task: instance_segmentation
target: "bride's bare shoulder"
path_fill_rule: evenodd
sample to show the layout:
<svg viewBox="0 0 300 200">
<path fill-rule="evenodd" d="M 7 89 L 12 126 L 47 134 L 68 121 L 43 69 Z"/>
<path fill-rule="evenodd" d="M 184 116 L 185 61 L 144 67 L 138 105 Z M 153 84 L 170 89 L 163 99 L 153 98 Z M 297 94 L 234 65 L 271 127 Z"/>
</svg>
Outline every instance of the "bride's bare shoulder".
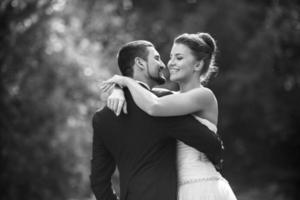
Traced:
<svg viewBox="0 0 300 200">
<path fill-rule="evenodd" d="M 201 86 L 201 87 L 196 88 L 190 91 L 196 94 L 197 96 L 204 97 L 213 97 L 215 96 L 212 90 L 206 87 Z"/>
</svg>

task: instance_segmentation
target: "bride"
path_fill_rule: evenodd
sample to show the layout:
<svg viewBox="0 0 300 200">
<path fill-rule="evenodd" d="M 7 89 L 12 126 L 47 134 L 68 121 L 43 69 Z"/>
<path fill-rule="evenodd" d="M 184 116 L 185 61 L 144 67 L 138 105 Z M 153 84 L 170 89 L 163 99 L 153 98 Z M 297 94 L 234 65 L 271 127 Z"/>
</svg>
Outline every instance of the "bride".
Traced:
<svg viewBox="0 0 300 200">
<path fill-rule="evenodd" d="M 111 88 L 112 85 L 116 84 L 122 87 L 128 88 L 137 106 L 147 113 L 152 116 L 174 116 L 191 114 L 200 122 L 217 134 L 218 112 L 218 106 L 216 98 L 212 91 L 201 84 L 208 79 L 210 75 L 215 69 L 214 62 L 216 51 L 216 47 L 215 40 L 207 33 L 188 34 L 186 33 L 175 38 L 171 51 L 168 66 L 170 73 L 170 80 L 178 83 L 180 87 L 180 91 L 170 95 L 162 97 L 158 97 L 142 87 L 137 82 L 130 78 L 116 75 L 103 83 L 103 88 Z M 179 182 L 178 200 L 237 200 L 229 184 L 216 169 L 214 165 L 209 160 L 204 153 L 198 151 L 182 142 L 178 141 L 178 172 Z M 111 109 L 116 110 L 111 103 Z"/>
</svg>

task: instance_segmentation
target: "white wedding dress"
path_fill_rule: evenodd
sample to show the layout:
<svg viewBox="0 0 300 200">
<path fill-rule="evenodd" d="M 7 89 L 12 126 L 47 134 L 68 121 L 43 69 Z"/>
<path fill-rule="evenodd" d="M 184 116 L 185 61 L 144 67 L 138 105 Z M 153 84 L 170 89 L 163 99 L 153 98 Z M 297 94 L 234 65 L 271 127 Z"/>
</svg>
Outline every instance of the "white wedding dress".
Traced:
<svg viewBox="0 0 300 200">
<path fill-rule="evenodd" d="M 229 184 L 215 168 L 213 164 L 207 159 L 206 155 L 191 147 L 187 145 L 182 142 L 178 141 L 178 173 L 179 180 L 178 195 L 178 200 L 237 200 Z M 198 121 L 206 126 L 211 130 L 216 133 L 217 132 L 217 128 L 214 124 L 207 120 L 194 115 L 194 116 Z"/>
</svg>

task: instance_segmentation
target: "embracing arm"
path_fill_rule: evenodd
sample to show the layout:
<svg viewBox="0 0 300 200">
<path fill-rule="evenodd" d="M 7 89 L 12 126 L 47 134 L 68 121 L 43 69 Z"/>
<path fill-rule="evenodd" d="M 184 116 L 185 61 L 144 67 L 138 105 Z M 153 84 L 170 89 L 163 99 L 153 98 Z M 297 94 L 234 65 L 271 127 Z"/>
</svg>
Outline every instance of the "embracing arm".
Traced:
<svg viewBox="0 0 300 200">
<path fill-rule="evenodd" d="M 221 163 L 222 154 L 224 147 L 221 138 L 206 126 L 198 121 L 190 115 L 185 116 L 163 117 L 158 118 L 158 121 L 164 129 L 166 134 L 179 140 L 180 140 L 190 146 L 195 148 L 201 152 L 205 153 L 211 162 L 217 167 L 219 167 Z"/>
<path fill-rule="evenodd" d="M 212 102 L 214 97 L 210 90 L 203 88 L 199 88 L 193 89 L 184 93 L 178 93 L 161 97 L 158 97 L 149 91 L 140 86 L 137 82 L 126 77 L 123 84 L 127 86 L 131 93 L 135 102 L 141 109 L 147 113 L 152 116 L 176 116 L 190 114 L 204 109 Z"/>
</svg>

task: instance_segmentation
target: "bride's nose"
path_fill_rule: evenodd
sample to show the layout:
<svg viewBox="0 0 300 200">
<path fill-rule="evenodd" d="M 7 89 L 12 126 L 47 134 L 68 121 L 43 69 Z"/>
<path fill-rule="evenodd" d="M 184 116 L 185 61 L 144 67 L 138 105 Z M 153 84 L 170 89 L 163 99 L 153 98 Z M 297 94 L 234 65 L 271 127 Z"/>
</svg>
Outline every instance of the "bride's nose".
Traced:
<svg viewBox="0 0 300 200">
<path fill-rule="evenodd" d="M 173 67 L 171 66 L 175 66 L 174 65 L 173 59 L 170 58 L 169 62 L 168 60 L 168 68 Z"/>
</svg>

